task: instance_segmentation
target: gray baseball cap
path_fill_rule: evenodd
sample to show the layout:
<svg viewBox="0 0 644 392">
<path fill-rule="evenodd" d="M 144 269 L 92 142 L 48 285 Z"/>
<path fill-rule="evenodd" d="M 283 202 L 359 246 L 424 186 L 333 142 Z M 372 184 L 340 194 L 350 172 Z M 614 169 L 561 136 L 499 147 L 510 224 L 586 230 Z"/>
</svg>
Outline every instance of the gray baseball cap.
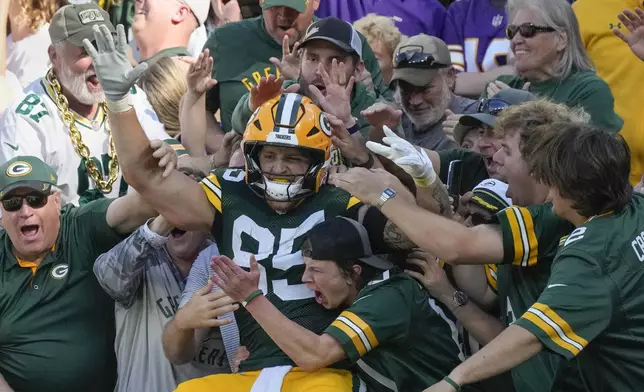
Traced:
<svg viewBox="0 0 644 392">
<path fill-rule="evenodd" d="M 469 130 L 475 127 L 479 127 L 482 125 L 494 126 L 497 120 L 497 116 L 502 109 L 503 111 L 503 106 L 507 107 L 538 99 L 535 95 L 527 91 L 512 88 L 508 88 L 500 91 L 491 98 L 482 100 L 479 104 L 478 113 L 464 115 L 460 117 L 459 122 L 454 129 L 454 138 L 459 145 L 462 143 L 463 139 Z M 491 103 L 498 102 L 498 111 L 485 110 L 485 104 L 487 101 L 488 107 L 495 106 Z"/>
<path fill-rule="evenodd" d="M 111 23 L 109 14 L 93 2 L 79 4 L 72 4 L 61 7 L 54 15 L 50 24 L 49 31 L 50 37 L 53 44 L 64 41 L 67 41 L 73 45 L 79 47 L 83 47 L 83 39 L 94 40 L 93 25 L 105 25 L 111 33 L 116 34 L 115 26 Z"/>
<path fill-rule="evenodd" d="M 400 43 L 395 50 L 393 58 L 393 72 L 391 82 L 392 83 L 398 80 L 402 80 L 414 86 L 421 87 L 428 85 L 441 68 L 446 68 L 452 65 L 450 53 L 446 43 L 439 38 L 422 34 L 411 37 Z"/>
</svg>

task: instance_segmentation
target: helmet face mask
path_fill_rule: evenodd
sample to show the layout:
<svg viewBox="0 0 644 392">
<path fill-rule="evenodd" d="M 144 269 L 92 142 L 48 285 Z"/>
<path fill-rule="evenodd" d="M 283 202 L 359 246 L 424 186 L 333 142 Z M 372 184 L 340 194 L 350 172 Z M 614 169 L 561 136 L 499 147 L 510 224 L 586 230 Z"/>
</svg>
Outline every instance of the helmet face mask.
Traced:
<svg viewBox="0 0 644 392">
<path fill-rule="evenodd" d="M 243 150 L 246 162 L 246 181 L 253 191 L 267 200 L 286 202 L 298 200 L 316 193 L 319 189 L 326 174 L 326 168 L 330 164 L 332 143 L 330 125 L 326 116 L 309 98 L 293 93 L 278 96 L 264 103 L 253 115 L 249 121 L 244 135 Z M 264 172 L 260 164 L 260 154 L 264 146 L 298 149 L 309 158 L 309 166 L 306 172 L 287 175 L 283 174 Z"/>
</svg>

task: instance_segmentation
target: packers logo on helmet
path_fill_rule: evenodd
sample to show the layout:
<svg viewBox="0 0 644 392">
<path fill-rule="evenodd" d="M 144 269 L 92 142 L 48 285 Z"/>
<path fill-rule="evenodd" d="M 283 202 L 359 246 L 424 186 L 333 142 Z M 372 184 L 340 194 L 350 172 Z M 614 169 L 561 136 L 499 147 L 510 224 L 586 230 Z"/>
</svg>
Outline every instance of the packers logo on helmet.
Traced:
<svg viewBox="0 0 644 392">
<path fill-rule="evenodd" d="M 326 168 L 330 163 L 332 142 L 331 137 L 331 126 L 323 111 L 307 97 L 293 93 L 286 93 L 278 96 L 266 102 L 258 108 L 251 118 L 244 133 L 243 142 L 243 149 L 246 161 L 246 181 L 255 192 L 268 199 L 279 201 L 291 201 L 306 197 L 318 191 Z M 268 178 L 262 170 L 259 163 L 259 154 L 263 146 L 270 146 L 295 148 L 303 152 L 311 160 L 307 172 L 290 178 L 277 180 Z"/>
</svg>

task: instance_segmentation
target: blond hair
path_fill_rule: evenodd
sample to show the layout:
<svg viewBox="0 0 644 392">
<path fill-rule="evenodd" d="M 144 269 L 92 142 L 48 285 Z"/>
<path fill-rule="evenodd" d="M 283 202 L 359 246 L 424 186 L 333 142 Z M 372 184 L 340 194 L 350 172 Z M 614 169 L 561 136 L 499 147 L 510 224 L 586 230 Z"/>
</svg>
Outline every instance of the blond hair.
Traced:
<svg viewBox="0 0 644 392">
<path fill-rule="evenodd" d="M 180 100 L 187 90 L 187 83 L 185 73 L 175 62 L 171 57 L 165 57 L 160 59 L 152 66 L 146 70 L 139 80 L 139 85 L 147 95 L 149 101 L 161 121 L 164 124 L 167 134 L 174 138 L 180 131 L 179 108 Z"/>
<path fill-rule="evenodd" d="M 20 14 L 24 16 L 26 20 L 30 21 L 30 28 L 32 32 L 36 32 L 43 24 L 50 22 L 57 9 L 62 5 L 60 0 L 18 0 L 20 10 Z M 10 0 L 2 0 L 5 1 L 12 1 Z"/>
<path fill-rule="evenodd" d="M 365 36 L 370 44 L 374 42 L 381 42 L 392 56 L 396 48 L 403 38 L 403 36 L 391 18 L 370 13 L 364 17 L 354 22 L 353 27 L 359 32 Z"/>
</svg>

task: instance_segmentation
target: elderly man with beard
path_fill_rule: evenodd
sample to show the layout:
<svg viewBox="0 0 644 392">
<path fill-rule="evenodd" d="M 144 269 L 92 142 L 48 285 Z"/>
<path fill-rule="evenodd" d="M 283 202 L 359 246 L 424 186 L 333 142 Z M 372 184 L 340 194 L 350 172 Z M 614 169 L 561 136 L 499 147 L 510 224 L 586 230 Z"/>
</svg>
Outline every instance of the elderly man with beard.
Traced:
<svg viewBox="0 0 644 392">
<path fill-rule="evenodd" d="M 219 82 L 213 89 L 209 90 L 206 99 L 207 110 L 213 114 L 220 110 L 223 131 L 227 132 L 233 129 L 232 118 L 234 110 L 240 98 L 260 83 L 261 79 L 273 75 L 278 78 L 283 75 L 285 79 L 296 79 L 298 75 L 299 63 L 297 42 L 303 37 L 313 21 L 313 15 L 321 0 L 263 0 L 261 3 L 263 12 L 261 17 L 244 20 L 237 23 L 231 23 L 217 29 L 211 34 L 205 47 L 209 49 L 216 63 L 213 72 L 213 78 Z M 368 76 L 372 80 L 376 96 L 391 97 L 391 93 L 384 82 L 376 57 L 363 36 L 359 35 L 362 48 L 361 56 L 364 61 Z M 210 129 L 215 125 L 212 116 L 208 116 Z M 243 132 L 245 126 L 238 130 Z"/>
<path fill-rule="evenodd" d="M 112 140 L 104 102 L 105 96 L 92 62 L 82 45 L 82 40 L 86 38 L 93 39 L 92 25 L 105 24 L 112 33 L 116 32 L 109 20 L 109 15 L 94 3 L 65 5 L 57 11 L 52 20 L 49 30 L 52 42 L 48 50 L 52 68 L 42 77 L 27 87 L 19 101 L 8 107 L 0 123 L 0 163 L 19 155 L 30 155 L 40 158 L 53 168 L 58 176 L 63 203 L 79 204 L 101 197 L 117 197 L 127 192 L 127 185 L 122 179 Z M 147 135 L 151 139 L 170 140 L 142 90 L 133 87 L 132 94 L 132 103 Z"/>
<path fill-rule="evenodd" d="M 404 115 L 403 120 L 403 129 L 407 140 L 413 144 L 431 150 L 446 150 L 459 147 L 455 141 L 447 137 L 443 129 L 443 123 L 448 109 L 455 114 L 469 113 L 476 110 L 476 101 L 453 94 L 456 77 L 456 72 L 452 64 L 449 50 L 446 44 L 438 38 L 420 34 L 407 39 L 399 44 L 394 53 L 394 68 L 391 83 L 395 88 L 395 98 L 401 104 Z"/>
<path fill-rule="evenodd" d="M 165 357 L 162 342 L 163 328 L 175 315 L 193 263 L 198 262 L 209 263 L 212 255 L 218 255 L 217 246 L 209 240 L 208 232 L 184 231 L 172 227 L 163 216 L 159 216 L 139 228 L 125 240 L 97 258 L 93 268 L 99 283 L 115 301 L 116 333 L 115 345 L 118 371 L 117 392 L 137 391 L 142 392 L 172 391 L 181 382 L 218 373 L 230 372 L 219 328 L 211 328 L 194 343 L 195 354 L 191 361 L 181 365 L 173 364 Z M 208 284 L 193 296 L 187 307 L 199 309 L 201 317 L 211 326 L 219 326 L 227 322 L 216 317 L 236 309 L 232 300 L 221 291 L 211 291 L 213 284 Z M 204 174 L 182 168 L 183 173 L 198 181 L 204 178 Z"/>
</svg>

